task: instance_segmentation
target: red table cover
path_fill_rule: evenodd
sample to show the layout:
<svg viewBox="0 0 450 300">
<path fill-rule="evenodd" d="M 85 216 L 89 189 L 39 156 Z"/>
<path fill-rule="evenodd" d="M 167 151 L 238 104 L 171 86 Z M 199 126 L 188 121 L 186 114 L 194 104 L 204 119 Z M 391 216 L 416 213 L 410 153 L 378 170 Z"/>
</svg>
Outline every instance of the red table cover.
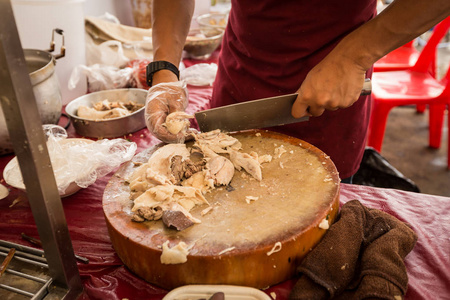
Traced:
<svg viewBox="0 0 450 300">
<path fill-rule="evenodd" d="M 418 241 L 412 252 L 407 256 L 405 261 L 409 277 L 409 285 L 405 299 L 450 299 L 450 198 L 395 190 L 353 185 L 341 184 L 341 205 L 352 199 L 358 199 L 366 206 L 382 210 L 410 224 L 412 228 L 418 235 Z M 169 292 L 152 285 L 137 277 L 125 267 L 114 251 L 107 230 L 102 207 L 102 199 L 103 191 L 111 174 L 98 180 L 92 185 L 67 198 L 62 199 L 64 209 L 75 253 L 89 259 L 89 264 L 77 263 L 85 289 L 81 299 L 161 299 Z M 22 232 L 34 237 L 38 238 L 37 229 L 31 212 L 26 194 L 10 187 L 10 196 L 0 201 L 0 239 L 29 246 L 32 246 L 20 238 Z M 212 87 L 189 87 L 190 103 L 187 111 L 191 113 L 208 107 Z M 160 142 L 150 134 L 146 128 L 125 137 L 137 143 L 138 152 Z M 295 283 L 295 278 L 264 290 L 269 295 L 275 292 L 277 300 L 287 299 L 290 291 Z M 0 156 L 0 168 L 2 175 L 4 167 L 14 155 Z M 71 125 L 68 130 L 70 137 L 78 137 Z M 2 176 L 1 182 L 5 184 Z"/>
</svg>

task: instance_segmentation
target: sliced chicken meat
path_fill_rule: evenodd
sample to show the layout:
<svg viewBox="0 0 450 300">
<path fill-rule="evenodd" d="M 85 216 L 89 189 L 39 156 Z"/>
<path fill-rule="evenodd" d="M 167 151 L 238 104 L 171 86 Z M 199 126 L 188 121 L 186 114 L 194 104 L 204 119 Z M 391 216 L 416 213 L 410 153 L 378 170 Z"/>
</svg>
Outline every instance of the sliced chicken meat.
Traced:
<svg viewBox="0 0 450 300">
<path fill-rule="evenodd" d="M 117 118 L 129 115 L 130 113 L 127 109 L 121 108 L 116 108 L 106 111 L 99 111 L 93 108 L 88 107 L 84 106 L 80 106 L 77 111 L 77 116 L 84 119 L 89 120 L 101 120 L 108 119 Z"/>
<path fill-rule="evenodd" d="M 214 181 L 215 185 L 228 185 L 232 179 L 234 175 L 234 165 L 230 160 L 225 157 L 218 155 L 208 161 L 207 165 L 206 165 L 210 172 L 211 176 Z"/>
<path fill-rule="evenodd" d="M 195 118 L 194 117 L 194 116 L 186 113 L 183 111 L 179 111 L 170 114 L 166 117 L 166 121 L 163 124 L 167 129 L 170 133 L 175 134 L 175 135 L 181 132 L 186 133 L 188 128 L 190 127 L 190 123 L 189 119 Z"/>
<path fill-rule="evenodd" d="M 262 180 L 260 161 L 267 161 L 267 158 L 263 159 L 254 151 L 249 154 L 240 152 L 242 144 L 235 138 L 216 130 L 205 133 L 195 133 L 195 142 L 191 149 L 191 153 L 185 144 L 169 144 L 162 147 L 153 153 L 148 162 L 138 167 L 129 179 L 131 194 L 131 199 L 135 201 L 132 209 L 133 215 L 132 220 L 138 222 L 163 219 L 163 223 L 168 227 L 182 230 L 200 221 L 190 214 L 191 209 L 198 205 L 209 204 L 203 195 L 217 186 L 222 185 L 229 185 L 235 173 L 235 169 L 239 170 L 243 169 L 257 180 Z M 187 115 L 180 114 L 171 116 L 173 120 L 182 119 Z"/>
<path fill-rule="evenodd" d="M 246 153 L 239 152 L 232 149 L 229 149 L 228 153 L 230 154 L 230 159 L 233 164 L 237 170 L 241 170 L 242 168 L 246 171 L 253 177 L 259 181 L 263 180 L 262 179 L 262 175 L 261 166 L 257 159 L 256 159 L 252 156 Z"/>
<path fill-rule="evenodd" d="M 200 191 L 192 187 L 178 186 L 171 184 L 165 185 L 157 185 L 147 190 L 141 195 L 134 200 L 134 204 L 132 208 L 132 212 L 147 220 L 145 213 L 162 210 L 162 212 L 169 210 L 174 211 L 180 211 L 195 223 L 199 223 L 200 221 L 191 216 L 189 212 L 195 205 L 205 204 L 209 204 Z M 150 214 L 150 220 L 156 220 L 156 214 Z M 162 217 L 162 213 L 159 217 L 158 219 Z"/>
<path fill-rule="evenodd" d="M 196 143 L 193 145 L 200 148 L 205 154 L 204 148 L 206 147 L 215 152 L 216 153 L 227 153 L 227 149 L 230 148 L 236 150 L 240 150 L 242 145 L 237 139 L 218 130 L 214 130 L 209 132 L 197 134 L 195 135 Z"/>
</svg>

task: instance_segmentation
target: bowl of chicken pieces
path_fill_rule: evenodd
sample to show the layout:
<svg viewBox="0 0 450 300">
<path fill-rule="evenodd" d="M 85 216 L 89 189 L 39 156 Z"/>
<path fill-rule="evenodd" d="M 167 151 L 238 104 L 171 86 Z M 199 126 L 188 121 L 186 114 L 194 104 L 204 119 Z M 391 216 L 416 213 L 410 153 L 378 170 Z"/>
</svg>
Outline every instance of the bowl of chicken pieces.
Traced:
<svg viewBox="0 0 450 300">
<path fill-rule="evenodd" d="M 87 94 L 77 98 L 70 102 L 66 107 L 66 112 L 69 116 L 74 126 L 76 132 L 81 136 L 97 138 L 111 138 L 120 137 L 137 131 L 145 127 L 144 109 L 147 94 L 147 90 L 143 89 L 130 88 L 128 89 L 123 89 L 105 90 Z"/>
</svg>

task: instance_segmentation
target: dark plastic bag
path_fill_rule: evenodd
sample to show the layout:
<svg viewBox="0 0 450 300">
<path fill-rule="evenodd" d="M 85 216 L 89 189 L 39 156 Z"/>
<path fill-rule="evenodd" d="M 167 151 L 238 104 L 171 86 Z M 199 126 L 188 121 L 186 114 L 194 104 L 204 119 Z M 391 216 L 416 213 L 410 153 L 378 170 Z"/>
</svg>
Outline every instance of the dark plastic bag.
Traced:
<svg viewBox="0 0 450 300">
<path fill-rule="evenodd" d="M 400 190 L 416 192 L 420 192 L 418 186 L 411 180 L 407 178 L 393 166 L 382 156 L 374 149 L 368 146 L 365 150 L 361 164 L 359 169 L 353 178 L 353 184 L 363 185 L 377 187 L 398 189 Z"/>
</svg>

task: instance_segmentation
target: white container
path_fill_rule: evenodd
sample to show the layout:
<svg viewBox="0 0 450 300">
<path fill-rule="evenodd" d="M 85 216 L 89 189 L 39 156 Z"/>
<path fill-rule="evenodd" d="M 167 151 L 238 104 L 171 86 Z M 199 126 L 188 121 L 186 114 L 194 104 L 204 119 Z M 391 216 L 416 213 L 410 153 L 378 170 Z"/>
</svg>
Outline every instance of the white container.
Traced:
<svg viewBox="0 0 450 300">
<path fill-rule="evenodd" d="M 84 0 L 11 0 L 13 10 L 22 46 L 22 48 L 46 50 L 50 49 L 50 44 L 52 36 L 52 29 L 59 28 L 63 30 L 65 40 L 66 56 L 58 60 L 55 67 L 61 90 L 63 104 L 67 104 L 72 100 L 86 93 L 87 89 L 86 84 L 86 80 L 81 80 L 82 84 L 77 85 L 76 89 L 68 90 L 68 83 L 72 70 L 77 66 L 81 64 L 86 64 L 85 51 L 84 8 Z M 55 34 L 55 41 L 56 47 L 53 54 L 59 54 L 62 43 L 61 36 Z"/>
</svg>

